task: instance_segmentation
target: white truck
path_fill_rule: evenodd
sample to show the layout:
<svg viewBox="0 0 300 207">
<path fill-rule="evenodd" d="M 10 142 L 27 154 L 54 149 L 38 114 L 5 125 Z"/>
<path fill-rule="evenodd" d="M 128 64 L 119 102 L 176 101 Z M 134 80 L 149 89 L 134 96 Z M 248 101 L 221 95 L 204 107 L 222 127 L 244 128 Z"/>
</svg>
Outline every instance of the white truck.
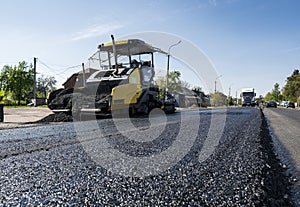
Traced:
<svg viewBox="0 0 300 207">
<path fill-rule="evenodd" d="M 242 101 L 242 105 L 243 107 L 247 106 L 251 106 L 253 107 L 258 104 L 257 103 L 255 98 L 256 94 L 254 88 L 243 88 L 240 96 L 241 96 Z"/>
</svg>

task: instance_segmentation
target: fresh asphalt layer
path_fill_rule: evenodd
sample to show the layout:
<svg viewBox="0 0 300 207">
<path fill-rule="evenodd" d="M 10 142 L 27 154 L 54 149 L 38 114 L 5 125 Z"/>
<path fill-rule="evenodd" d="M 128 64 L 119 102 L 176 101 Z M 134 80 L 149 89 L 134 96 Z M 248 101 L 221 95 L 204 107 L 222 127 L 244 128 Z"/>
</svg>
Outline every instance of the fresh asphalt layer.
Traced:
<svg viewBox="0 0 300 207">
<path fill-rule="evenodd" d="M 292 191 L 294 192 L 295 196 L 295 206 L 300 206 L 300 144 L 300 110 L 289 108 L 265 108 L 263 111 L 268 120 L 270 127 L 271 134 L 274 142 L 274 145 L 276 149 L 276 153 L 278 153 L 283 164 L 288 167 L 288 173 L 293 183 Z"/>
<path fill-rule="evenodd" d="M 166 115 L 155 115 L 147 117 L 126 119 L 122 118 L 93 120 L 55 124 L 14 129 L 2 129 L 0 143 L 0 203 L 5 206 L 65 206 L 69 205 L 78 206 L 291 206 L 291 198 L 288 191 L 289 179 L 283 174 L 284 170 L 273 151 L 271 138 L 264 117 L 258 108 L 230 108 L 201 111 L 189 111 Z"/>
</svg>

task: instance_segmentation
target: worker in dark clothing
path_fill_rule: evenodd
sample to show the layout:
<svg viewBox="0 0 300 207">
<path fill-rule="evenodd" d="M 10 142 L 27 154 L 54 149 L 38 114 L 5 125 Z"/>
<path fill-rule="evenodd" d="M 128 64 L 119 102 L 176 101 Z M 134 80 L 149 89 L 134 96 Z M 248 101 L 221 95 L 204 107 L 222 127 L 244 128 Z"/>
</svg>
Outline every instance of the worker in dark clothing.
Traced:
<svg viewBox="0 0 300 207">
<path fill-rule="evenodd" d="M 0 89 L 0 122 L 4 122 L 4 91 Z"/>
<path fill-rule="evenodd" d="M 131 62 L 131 66 L 132 68 L 136 68 L 139 67 L 139 62 L 135 59 L 134 58 Z"/>
</svg>

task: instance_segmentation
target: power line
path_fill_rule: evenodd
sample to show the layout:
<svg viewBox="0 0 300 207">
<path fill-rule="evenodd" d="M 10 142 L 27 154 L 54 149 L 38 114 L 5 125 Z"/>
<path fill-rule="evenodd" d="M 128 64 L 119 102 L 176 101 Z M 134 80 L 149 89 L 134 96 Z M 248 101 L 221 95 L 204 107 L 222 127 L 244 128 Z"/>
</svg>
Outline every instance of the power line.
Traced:
<svg viewBox="0 0 300 207">
<path fill-rule="evenodd" d="M 51 70 L 55 70 L 54 69 L 50 67 L 39 59 L 38 58 L 38 62 L 45 66 L 46 67 Z"/>
<path fill-rule="evenodd" d="M 59 73 L 56 74 L 58 75 L 64 73 L 69 70 L 74 68 L 81 67 L 81 65 L 74 65 L 76 66 L 71 66 L 67 68 L 63 71 Z"/>
<path fill-rule="evenodd" d="M 71 66 L 63 69 L 62 71 L 60 70 L 60 72 L 55 73 L 51 72 L 55 75 L 63 77 L 60 75 L 71 69 L 78 68 L 76 67 L 81 67 L 81 65 L 74 65 L 76 66 Z M 38 58 L 39 63 L 40 63 L 50 70 L 52 71 L 55 70 L 53 71 L 58 71 L 59 69 L 55 69 L 51 67 L 50 66 L 39 59 Z"/>
<path fill-rule="evenodd" d="M 39 59 L 38 58 L 38 62 L 50 70 L 51 74 L 55 76 L 56 75 L 58 75 L 52 71 L 56 71 L 56 70 L 52 68 L 45 63 Z M 62 78 L 64 77 L 59 75 L 57 76 L 60 76 Z"/>
</svg>

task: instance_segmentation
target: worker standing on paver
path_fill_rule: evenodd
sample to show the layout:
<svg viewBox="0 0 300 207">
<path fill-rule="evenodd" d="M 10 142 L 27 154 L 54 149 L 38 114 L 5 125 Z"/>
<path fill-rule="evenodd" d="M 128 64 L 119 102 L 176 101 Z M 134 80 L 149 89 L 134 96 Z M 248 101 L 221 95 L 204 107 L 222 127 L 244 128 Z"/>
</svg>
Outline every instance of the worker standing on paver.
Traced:
<svg viewBox="0 0 300 207">
<path fill-rule="evenodd" d="M 0 122 L 4 122 L 4 92 L 1 88 L 0 91 Z"/>
</svg>

